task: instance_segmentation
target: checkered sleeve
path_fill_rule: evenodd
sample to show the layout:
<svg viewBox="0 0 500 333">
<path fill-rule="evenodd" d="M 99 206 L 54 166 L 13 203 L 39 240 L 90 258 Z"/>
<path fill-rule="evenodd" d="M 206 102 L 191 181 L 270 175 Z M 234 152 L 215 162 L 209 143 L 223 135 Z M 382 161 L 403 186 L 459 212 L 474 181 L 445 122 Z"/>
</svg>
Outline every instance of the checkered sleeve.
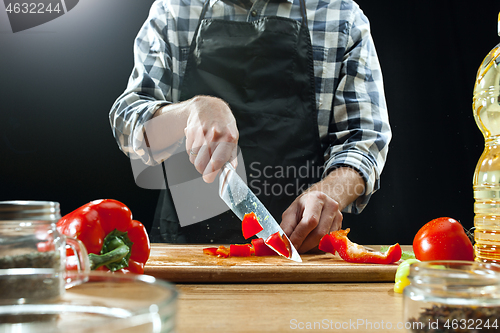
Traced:
<svg viewBox="0 0 500 333">
<path fill-rule="evenodd" d="M 121 150 L 132 159 L 140 159 L 145 163 L 151 165 L 156 163 L 148 153 L 143 136 L 143 125 L 150 120 L 157 109 L 162 106 L 171 103 L 171 78 L 171 52 L 168 40 L 166 40 L 167 20 L 168 14 L 160 0 L 152 5 L 149 16 L 140 30 L 135 40 L 134 47 L 134 67 L 125 91 L 113 104 L 109 117 L 114 136 Z"/>
<path fill-rule="evenodd" d="M 391 134 L 384 92 L 381 69 L 371 35 L 369 21 L 358 6 L 354 6 L 348 40 L 345 53 L 343 58 L 338 87 L 334 94 L 333 109 L 328 135 L 330 144 L 327 155 L 325 174 L 334 169 L 343 166 L 351 167 L 357 170 L 365 181 L 365 192 L 354 202 L 343 210 L 347 212 L 359 214 L 367 204 L 372 194 L 379 188 L 380 176 L 385 163 Z"/>
</svg>

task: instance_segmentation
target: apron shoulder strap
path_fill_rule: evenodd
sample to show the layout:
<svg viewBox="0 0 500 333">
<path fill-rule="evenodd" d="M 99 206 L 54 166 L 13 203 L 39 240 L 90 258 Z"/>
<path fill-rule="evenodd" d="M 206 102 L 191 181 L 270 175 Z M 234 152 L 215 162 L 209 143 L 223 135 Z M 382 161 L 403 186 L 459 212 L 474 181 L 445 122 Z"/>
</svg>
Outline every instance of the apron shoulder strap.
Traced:
<svg viewBox="0 0 500 333">
<path fill-rule="evenodd" d="M 305 0 L 300 0 L 300 4 L 302 20 L 302 24 L 306 27 L 308 27 L 307 15 L 306 8 Z"/>
</svg>

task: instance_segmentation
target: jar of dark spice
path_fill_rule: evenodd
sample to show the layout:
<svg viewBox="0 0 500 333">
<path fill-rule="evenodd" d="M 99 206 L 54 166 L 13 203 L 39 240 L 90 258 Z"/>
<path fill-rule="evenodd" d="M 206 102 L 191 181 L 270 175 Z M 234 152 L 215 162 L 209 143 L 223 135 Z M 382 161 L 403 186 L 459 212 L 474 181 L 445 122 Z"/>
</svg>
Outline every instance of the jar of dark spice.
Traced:
<svg viewBox="0 0 500 333">
<path fill-rule="evenodd" d="M 411 264 L 409 279 L 411 283 L 404 291 L 404 324 L 408 332 L 496 332 L 500 332 L 500 264 L 462 261 L 430 261 Z"/>
<path fill-rule="evenodd" d="M 11 303 L 16 300 L 23 303 L 27 302 L 57 297 L 64 291 L 65 285 L 64 275 L 65 269 L 66 248 L 70 247 L 77 254 L 79 270 L 84 271 L 89 271 L 89 266 L 87 254 L 85 247 L 80 241 L 60 234 L 56 228 L 57 221 L 61 218 L 59 203 L 46 201 L 1 201 L 0 206 L 0 303 Z M 44 274 L 39 274 L 40 269 L 44 270 Z M 47 278 L 47 274 L 52 278 Z"/>
</svg>

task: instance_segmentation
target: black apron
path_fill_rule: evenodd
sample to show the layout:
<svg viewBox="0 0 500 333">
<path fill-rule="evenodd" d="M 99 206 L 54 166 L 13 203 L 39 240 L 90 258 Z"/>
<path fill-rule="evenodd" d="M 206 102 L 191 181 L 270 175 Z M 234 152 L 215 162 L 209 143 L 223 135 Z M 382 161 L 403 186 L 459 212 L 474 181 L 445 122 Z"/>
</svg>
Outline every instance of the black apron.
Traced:
<svg viewBox="0 0 500 333">
<path fill-rule="evenodd" d="M 228 103 L 235 117 L 240 136 L 238 144 L 242 154 L 249 186 L 279 223 L 282 214 L 299 194 L 321 178 L 322 168 L 324 162 L 318 130 L 311 42 L 305 14 L 305 0 L 300 0 L 302 22 L 282 17 L 267 17 L 251 22 L 229 21 L 217 19 L 204 19 L 209 0 L 205 5 L 193 39 L 181 88 L 181 102 L 197 95 L 207 95 L 219 97 Z M 241 222 L 230 210 L 201 222 L 181 227 L 169 186 L 161 192 L 150 238 L 152 242 L 185 243 L 245 243 L 241 230 Z M 189 162 L 187 153 L 177 155 L 174 163 L 184 163 L 186 169 L 195 167 Z"/>
</svg>

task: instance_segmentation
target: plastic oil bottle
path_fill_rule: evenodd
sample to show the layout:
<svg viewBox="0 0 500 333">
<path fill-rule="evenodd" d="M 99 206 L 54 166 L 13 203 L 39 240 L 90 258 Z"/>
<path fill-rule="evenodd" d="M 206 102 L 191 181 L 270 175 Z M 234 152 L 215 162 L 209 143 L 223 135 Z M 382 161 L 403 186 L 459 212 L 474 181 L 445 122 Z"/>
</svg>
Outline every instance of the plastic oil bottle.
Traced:
<svg viewBox="0 0 500 333">
<path fill-rule="evenodd" d="M 485 139 L 485 148 L 476 167 L 473 180 L 473 186 L 475 202 L 474 207 L 475 216 L 474 221 L 475 231 L 474 235 L 475 241 L 475 251 L 476 261 L 493 262 L 500 262 L 500 43 L 490 51 L 481 64 L 478 71 L 474 88 L 473 103 L 474 118 Z M 500 16 L 499 14 L 498 31 L 500 36 Z"/>
</svg>

